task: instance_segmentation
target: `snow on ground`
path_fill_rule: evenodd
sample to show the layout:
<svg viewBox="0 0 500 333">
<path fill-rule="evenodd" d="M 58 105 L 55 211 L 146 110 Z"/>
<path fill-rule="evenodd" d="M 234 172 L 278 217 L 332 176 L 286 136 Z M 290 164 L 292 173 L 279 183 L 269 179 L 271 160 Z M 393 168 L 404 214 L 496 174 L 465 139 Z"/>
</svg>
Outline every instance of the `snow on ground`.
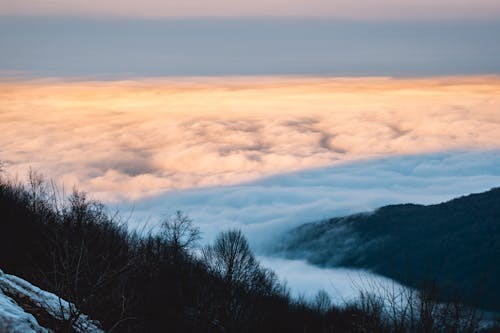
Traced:
<svg viewBox="0 0 500 333">
<path fill-rule="evenodd" d="M 15 332 L 51 332 L 39 324 L 33 315 L 25 311 L 22 306 L 16 300 L 24 300 L 32 306 L 47 314 L 56 320 L 63 321 L 70 319 L 73 314 L 77 314 L 73 327 L 76 332 L 89 333 L 94 333 L 103 332 L 99 327 L 97 322 L 90 320 L 85 314 L 80 314 L 74 305 L 52 293 L 43 290 L 18 277 L 3 273 L 0 269 L 0 331 Z"/>
<path fill-rule="evenodd" d="M 26 312 L 11 298 L 3 293 L 2 289 L 0 289 L 0 332 L 25 333 L 43 333 L 48 332 L 46 329 L 39 325 L 35 318 L 30 314 Z M 3 279 L 3 274 L 0 278 Z"/>
</svg>

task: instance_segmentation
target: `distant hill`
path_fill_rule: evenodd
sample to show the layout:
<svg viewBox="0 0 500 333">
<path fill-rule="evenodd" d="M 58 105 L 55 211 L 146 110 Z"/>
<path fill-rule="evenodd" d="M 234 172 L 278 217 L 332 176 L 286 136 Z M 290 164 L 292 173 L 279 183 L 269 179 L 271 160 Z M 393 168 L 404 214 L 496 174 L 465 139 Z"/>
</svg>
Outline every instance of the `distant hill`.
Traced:
<svg viewBox="0 0 500 333">
<path fill-rule="evenodd" d="M 447 300 L 457 293 L 466 304 L 476 305 L 489 310 L 500 311 L 500 187 L 486 192 L 465 196 L 444 203 L 426 206 L 422 205 L 406 204 L 385 206 L 370 213 L 359 214 L 306 224 L 294 229 L 283 237 L 283 241 L 274 250 L 283 254 L 289 258 L 304 258 L 314 264 L 325 267 L 342 266 L 368 269 L 411 286 L 420 287 L 424 282 L 435 281 Z"/>
</svg>

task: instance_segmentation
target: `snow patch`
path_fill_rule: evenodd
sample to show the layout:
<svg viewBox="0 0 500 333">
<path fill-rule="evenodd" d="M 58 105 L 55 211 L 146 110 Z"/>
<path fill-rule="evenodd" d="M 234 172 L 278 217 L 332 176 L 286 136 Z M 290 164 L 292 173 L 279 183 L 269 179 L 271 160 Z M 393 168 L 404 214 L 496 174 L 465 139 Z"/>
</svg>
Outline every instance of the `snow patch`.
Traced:
<svg viewBox="0 0 500 333">
<path fill-rule="evenodd" d="M 26 312 L 12 299 L 3 293 L 0 288 L 0 332 L 25 333 L 43 333 L 48 332 L 46 329 L 39 325 L 35 318 L 30 314 Z"/>
<path fill-rule="evenodd" d="M 15 332 L 49 332 L 46 328 L 42 327 L 32 315 L 24 311 L 20 305 L 16 303 L 15 299 L 28 299 L 31 304 L 44 311 L 57 320 L 65 321 L 74 317 L 73 327 L 76 332 L 87 333 L 95 333 L 104 332 L 99 327 L 98 323 L 89 319 L 86 315 L 80 313 L 75 305 L 63 299 L 52 293 L 45 291 L 18 277 L 3 273 L 0 269 L 0 331 Z"/>
</svg>

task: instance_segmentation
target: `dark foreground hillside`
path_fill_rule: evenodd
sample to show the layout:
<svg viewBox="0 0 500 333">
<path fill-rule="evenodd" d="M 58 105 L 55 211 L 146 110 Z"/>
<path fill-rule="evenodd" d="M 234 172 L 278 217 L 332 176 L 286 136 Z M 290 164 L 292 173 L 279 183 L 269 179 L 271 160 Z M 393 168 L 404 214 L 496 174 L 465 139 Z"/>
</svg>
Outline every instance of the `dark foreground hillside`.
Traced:
<svg viewBox="0 0 500 333">
<path fill-rule="evenodd" d="M 364 268 L 395 279 L 408 285 L 418 287 L 427 282 L 435 281 L 447 300 L 458 297 L 470 305 L 476 305 L 489 310 L 500 311 L 500 187 L 487 192 L 465 196 L 441 204 L 425 206 L 409 204 L 385 206 L 371 213 L 353 215 L 300 226 L 289 233 L 278 250 L 284 252 L 286 256 L 293 258 L 306 258 L 312 263 L 322 266 L 340 266 Z"/>
<path fill-rule="evenodd" d="M 271 270 L 261 267 L 252 253 L 244 236 L 237 230 L 223 231 L 212 244 L 195 253 L 192 247 L 199 236 L 196 228 L 187 217 L 180 213 L 163 221 L 161 233 L 155 234 L 138 234 L 130 231 L 99 202 L 89 200 L 84 193 L 76 191 L 64 198 L 36 174 L 31 174 L 27 186 L 0 177 L 0 269 L 6 273 L 16 275 L 74 304 L 69 315 L 60 316 L 57 325 L 47 320 L 38 324 L 58 332 L 73 332 L 74 323 L 85 314 L 107 332 L 381 332 L 477 332 L 481 324 L 476 312 L 457 303 L 447 307 L 435 307 L 433 298 L 424 297 L 415 298 L 410 308 L 398 306 L 393 315 L 384 312 L 383 301 L 364 294 L 359 301 L 339 308 L 331 305 L 328 295 L 323 290 L 312 300 L 297 300 L 291 298 L 288 291 Z M 29 303 L 20 300 L 24 310 L 38 318 L 42 318 Z M 423 289 L 418 296 L 431 295 Z"/>
</svg>

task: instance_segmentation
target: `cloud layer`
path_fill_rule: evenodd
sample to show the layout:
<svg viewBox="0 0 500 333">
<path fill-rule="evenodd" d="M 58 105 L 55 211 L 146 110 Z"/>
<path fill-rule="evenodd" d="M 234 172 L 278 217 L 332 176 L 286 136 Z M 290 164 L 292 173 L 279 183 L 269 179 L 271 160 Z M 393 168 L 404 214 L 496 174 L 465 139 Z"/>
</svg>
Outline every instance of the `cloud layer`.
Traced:
<svg viewBox="0 0 500 333">
<path fill-rule="evenodd" d="M 25 83 L 5 82 L 0 84 L 0 159 L 7 162 L 8 170 L 23 174 L 29 165 L 68 187 L 76 184 L 107 201 L 138 199 L 171 190 L 242 183 L 276 174 L 400 154 L 416 154 L 455 149 L 492 149 L 500 147 L 500 80 L 495 77 L 474 77 L 470 78 L 406 79 L 371 78 L 349 79 L 291 78 L 199 79 L 153 80 L 109 82 L 63 82 L 44 80 Z"/>
<path fill-rule="evenodd" d="M 171 191 L 167 193 L 133 202 L 134 207 L 133 220 L 140 226 L 147 222 L 154 226 L 162 214 L 170 214 L 179 209 L 191 216 L 201 229 L 205 242 L 210 242 L 219 231 L 231 228 L 241 228 L 250 239 L 255 249 L 266 253 L 266 248 L 274 239 L 285 231 L 300 224 L 343 215 L 368 211 L 383 205 L 399 203 L 412 203 L 429 204 L 442 202 L 468 193 L 484 191 L 500 185 L 500 150 L 487 151 L 467 152 L 461 151 L 387 157 L 374 160 L 347 163 L 340 165 L 278 175 L 251 182 L 236 185 Z M 122 211 L 131 210 L 130 202 L 119 205 Z"/>
</svg>

